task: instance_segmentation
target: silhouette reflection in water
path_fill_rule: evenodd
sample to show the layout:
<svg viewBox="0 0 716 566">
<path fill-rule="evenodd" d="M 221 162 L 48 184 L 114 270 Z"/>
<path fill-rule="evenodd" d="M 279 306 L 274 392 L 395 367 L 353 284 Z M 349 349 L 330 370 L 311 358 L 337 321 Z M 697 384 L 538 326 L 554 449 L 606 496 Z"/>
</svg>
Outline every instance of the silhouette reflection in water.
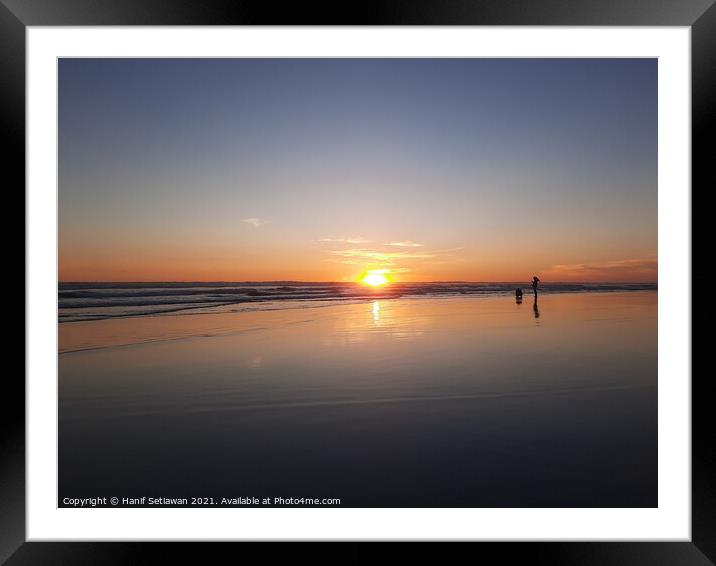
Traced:
<svg viewBox="0 0 716 566">
<path fill-rule="evenodd" d="M 540 315 L 539 309 L 538 306 L 538 302 L 536 292 L 535 295 L 533 305 L 533 310 L 535 319 L 539 319 Z"/>
</svg>

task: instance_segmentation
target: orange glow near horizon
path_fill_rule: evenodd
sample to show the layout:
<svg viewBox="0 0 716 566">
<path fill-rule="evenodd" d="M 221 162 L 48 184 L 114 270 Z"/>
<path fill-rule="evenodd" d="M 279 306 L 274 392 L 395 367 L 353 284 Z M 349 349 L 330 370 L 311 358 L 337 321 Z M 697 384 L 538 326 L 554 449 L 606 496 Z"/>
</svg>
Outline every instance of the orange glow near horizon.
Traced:
<svg viewBox="0 0 716 566">
<path fill-rule="evenodd" d="M 332 261 L 332 250 L 304 249 L 294 246 L 288 250 L 272 249 L 251 250 L 244 248 L 233 250 L 216 249 L 208 242 L 203 251 L 191 249 L 192 257 L 185 257 L 186 250 L 156 250 L 148 243 L 144 251 L 133 247 L 131 252 L 107 247 L 103 256 L 98 253 L 79 253 L 75 250 L 60 249 L 59 282 L 246 281 L 326 281 L 370 283 L 364 278 L 374 273 L 384 276 L 390 284 L 398 275 L 401 282 L 461 281 L 488 282 L 529 281 L 535 274 L 545 281 L 556 282 L 657 282 L 658 264 L 655 254 L 625 255 L 615 260 L 590 257 L 561 257 L 559 252 L 548 253 L 535 250 L 530 257 L 523 253 L 507 250 L 495 257 L 482 257 L 468 251 L 460 251 L 449 257 L 395 259 L 389 266 L 374 262 L 362 264 Z M 376 282 L 383 280 L 371 277 Z"/>
<path fill-rule="evenodd" d="M 357 235 L 349 241 L 339 240 L 321 241 L 317 236 L 288 240 L 264 227 L 256 229 L 257 233 L 243 231 L 232 241 L 197 236 L 192 242 L 183 242 L 182 238 L 130 240 L 111 241 L 105 233 L 81 242 L 61 238 L 59 254 L 59 281 L 65 282 L 256 281 L 357 282 L 368 285 L 363 279 L 371 273 L 382 274 L 390 284 L 398 279 L 402 282 L 466 281 L 494 282 L 529 281 L 535 275 L 548 282 L 656 282 L 658 269 L 656 253 L 646 249 L 625 250 L 618 255 L 599 250 L 576 251 L 565 245 L 524 244 L 518 249 L 500 241 L 486 245 L 461 246 L 461 239 L 438 244 L 427 238 L 412 240 L 391 234 L 375 235 L 363 243 Z M 376 283 L 383 280 L 371 277 Z"/>
</svg>

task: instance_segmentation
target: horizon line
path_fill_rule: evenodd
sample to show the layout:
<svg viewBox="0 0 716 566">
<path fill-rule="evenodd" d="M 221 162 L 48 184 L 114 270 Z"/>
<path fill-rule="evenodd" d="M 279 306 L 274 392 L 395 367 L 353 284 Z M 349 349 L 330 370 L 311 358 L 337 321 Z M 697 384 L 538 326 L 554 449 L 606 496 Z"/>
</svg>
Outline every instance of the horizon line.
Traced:
<svg viewBox="0 0 716 566">
<path fill-rule="evenodd" d="M 321 284 L 361 284 L 360 281 L 302 280 L 285 279 L 275 280 L 127 280 L 123 281 L 117 280 L 90 280 L 58 281 L 58 284 L 109 284 L 113 283 L 128 284 L 146 284 L 161 283 L 184 284 L 207 283 L 255 284 L 276 283 Z M 521 281 L 513 280 L 441 280 L 419 281 L 394 281 L 389 284 L 423 284 L 446 283 L 493 284 L 508 284 L 530 282 L 529 278 Z M 622 281 L 618 280 L 608 281 L 572 281 L 556 280 L 547 282 L 540 281 L 544 284 L 657 284 L 659 281 Z"/>
</svg>

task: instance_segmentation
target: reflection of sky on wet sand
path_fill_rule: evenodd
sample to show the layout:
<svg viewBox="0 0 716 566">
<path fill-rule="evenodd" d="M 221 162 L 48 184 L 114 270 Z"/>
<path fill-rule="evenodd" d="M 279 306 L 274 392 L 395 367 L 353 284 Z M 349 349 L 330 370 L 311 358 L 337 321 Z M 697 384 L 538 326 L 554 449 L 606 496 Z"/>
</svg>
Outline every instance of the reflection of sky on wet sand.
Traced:
<svg viewBox="0 0 716 566">
<path fill-rule="evenodd" d="M 431 323 L 430 311 L 426 309 L 416 300 L 411 301 L 411 300 L 376 301 L 345 312 L 343 316 L 335 318 L 334 333 L 327 333 L 324 337 L 324 344 L 329 345 L 339 343 L 351 344 L 368 341 L 380 335 L 385 338 L 394 340 L 417 339 L 424 335 Z"/>
<path fill-rule="evenodd" d="M 619 505 L 652 504 L 656 469 L 656 292 L 540 295 L 538 320 L 530 296 L 518 305 L 513 297 L 384 300 L 314 309 L 174 317 L 78 323 L 63 343 L 88 343 L 108 334 L 107 326 L 122 329 L 123 339 L 137 344 L 60 354 L 61 484 L 66 489 L 149 489 L 150 476 L 156 478 L 175 466 L 184 471 L 166 485 L 183 489 L 201 469 L 212 478 L 212 488 L 231 490 L 236 483 L 255 490 L 325 489 L 358 505 L 377 504 L 376 493 L 353 477 L 357 470 L 392 486 L 396 505 L 471 504 L 478 505 L 597 504 L 594 497 Z M 280 462 L 289 458 L 298 472 L 287 480 Z M 405 477 L 386 477 L 371 466 L 393 468 Z M 445 477 L 459 483 L 441 496 Z M 183 457 L 165 455 L 160 446 L 176 448 Z M 88 457 L 83 449 L 90 444 L 100 447 Z M 505 484 L 506 478 L 522 483 L 520 488 Z M 578 489 L 583 480 L 592 486 Z"/>
</svg>

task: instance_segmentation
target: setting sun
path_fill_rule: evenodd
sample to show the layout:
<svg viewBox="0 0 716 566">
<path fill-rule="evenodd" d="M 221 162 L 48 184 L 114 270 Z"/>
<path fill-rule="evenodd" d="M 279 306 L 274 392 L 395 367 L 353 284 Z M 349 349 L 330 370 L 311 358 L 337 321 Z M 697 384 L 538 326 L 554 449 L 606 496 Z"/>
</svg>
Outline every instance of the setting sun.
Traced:
<svg viewBox="0 0 716 566">
<path fill-rule="evenodd" d="M 368 285 L 376 287 L 384 285 L 390 282 L 389 281 L 388 277 L 381 272 L 374 271 L 370 271 L 360 279 L 360 282 Z"/>
</svg>

